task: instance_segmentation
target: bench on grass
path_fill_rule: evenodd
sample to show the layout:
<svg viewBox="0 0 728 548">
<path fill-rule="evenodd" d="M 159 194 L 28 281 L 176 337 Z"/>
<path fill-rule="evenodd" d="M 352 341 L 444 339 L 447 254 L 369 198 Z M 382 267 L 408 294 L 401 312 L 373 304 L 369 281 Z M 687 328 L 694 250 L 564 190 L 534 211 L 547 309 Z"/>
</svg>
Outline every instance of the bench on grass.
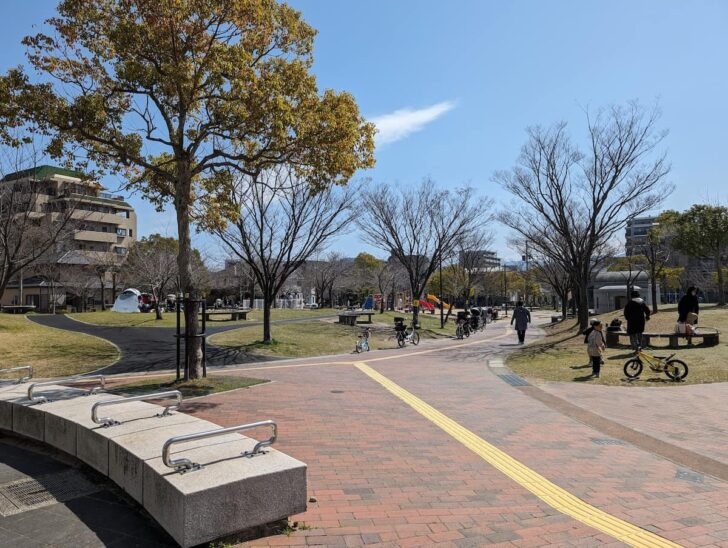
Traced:
<svg viewBox="0 0 728 548">
<path fill-rule="evenodd" d="M 669 342 L 668 346 L 672 348 L 677 348 L 681 339 L 689 339 L 687 334 L 674 332 L 668 333 L 657 333 L 652 332 L 648 333 L 643 333 L 642 339 L 645 346 L 649 346 L 654 338 L 667 338 Z M 704 346 L 715 346 L 719 344 L 719 338 L 720 332 L 713 328 L 702 327 L 689 337 L 692 339 L 701 339 Z M 628 337 L 628 333 L 624 331 L 606 331 L 606 343 L 608 347 L 613 347 L 619 345 L 621 336 Z"/>
<path fill-rule="evenodd" d="M 204 314 L 206 321 L 212 321 L 213 316 L 229 316 L 229 319 L 217 320 L 220 321 L 228 321 L 247 320 L 248 309 L 239 309 L 237 310 L 206 310 Z"/>
<path fill-rule="evenodd" d="M 365 322 L 360 322 L 369 324 L 373 323 L 372 316 L 376 313 L 373 311 L 354 311 L 350 312 L 340 313 L 338 316 L 338 323 L 351 326 L 355 326 L 358 322 L 358 318 L 361 316 L 368 316 L 368 320 Z"/>
<path fill-rule="evenodd" d="M 306 464 L 270 447 L 276 440 L 277 424 L 269 420 L 224 428 L 202 419 L 176 412 L 181 395 L 175 391 L 126 398 L 121 396 L 102 393 L 104 377 L 98 375 L 36 383 L 0 382 L 0 429 L 44 443 L 73 456 L 109 478 L 134 499 L 183 547 L 190 547 L 281 520 L 306 510 Z M 272 436 L 259 442 L 237 432 L 272 429 Z M 144 400 L 177 399 L 163 407 Z M 79 383 L 95 383 L 91 390 L 79 388 Z"/>
</svg>

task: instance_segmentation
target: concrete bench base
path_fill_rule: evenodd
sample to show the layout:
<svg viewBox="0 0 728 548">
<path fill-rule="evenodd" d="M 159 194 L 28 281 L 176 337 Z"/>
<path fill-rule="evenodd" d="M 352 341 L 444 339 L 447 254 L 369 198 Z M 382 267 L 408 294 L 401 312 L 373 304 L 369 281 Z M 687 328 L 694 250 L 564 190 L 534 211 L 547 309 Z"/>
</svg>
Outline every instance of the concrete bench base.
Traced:
<svg viewBox="0 0 728 548">
<path fill-rule="evenodd" d="M 682 333 L 644 333 L 642 336 L 642 341 L 645 346 L 649 346 L 654 338 L 667 338 L 669 347 L 678 349 L 681 338 L 687 340 L 688 336 Z M 698 333 L 691 335 L 691 339 L 696 339 L 701 340 L 704 346 L 715 346 L 719 344 L 719 338 L 720 332 L 714 332 Z M 606 343 L 608 347 L 614 347 L 619 345 L 620 337 L 628 337 L 629 335 L 623 331 L 606 331 Z"/>
<path fill-rule="evenodd" d="M 216 424 L 178 412 L 166 417 L 157 417 L 163 408 L 149 403 L 135 402 L 105 408 L 121 425 L 106 427 L 91 422 L 91 407 L 98 401 L 123 398 L 107 394 L 85 395 L 85 391 L 66 387 L 51 387 L 42 393 L 52 401 L 42 404 L 31 404 L 26 398 L 28 384 L 4 384 L 0 385 L 0 428 L 50 445 L 75 457 L 107 476 L 144 507 L 181 547 L 189 547 L 280 520 L 305 511 L 307 501 L 306 464 L 269 447 L 260 454 L 249 457 L 240 455 L 252 450 L 257 441 L 236 433 L 175 445 L 171 458 L 185 457 L 202 465 L 202 469 L 180 473 L 164 465 L 161 458 L 163 444 L 171 437 L 220 429 Z"/>
</svg>

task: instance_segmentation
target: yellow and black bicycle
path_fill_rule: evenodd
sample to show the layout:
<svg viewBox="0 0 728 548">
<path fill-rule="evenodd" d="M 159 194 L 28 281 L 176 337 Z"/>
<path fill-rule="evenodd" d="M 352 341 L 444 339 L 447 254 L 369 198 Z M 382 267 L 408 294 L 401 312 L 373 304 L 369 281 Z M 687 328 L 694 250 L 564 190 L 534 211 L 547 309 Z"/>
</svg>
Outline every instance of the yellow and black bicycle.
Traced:
<svg viewBox="0 0 728 548">
<path fill-rule="evenodd" d="M 680 382 L 688 375 L 688 367 L 686 363 L 681 360 L 674 358 L 675 354 L 668 356 L 656 356 L 647 352 L 643 348 L 638 348 L 635 357 L 627 361 L 624 366 L 624 374 L 630 379 L 635 379 L 643 372 L 645 362 L 651 370 L 659 373 L 664 372 L 671 380 Z"/>
</svg>

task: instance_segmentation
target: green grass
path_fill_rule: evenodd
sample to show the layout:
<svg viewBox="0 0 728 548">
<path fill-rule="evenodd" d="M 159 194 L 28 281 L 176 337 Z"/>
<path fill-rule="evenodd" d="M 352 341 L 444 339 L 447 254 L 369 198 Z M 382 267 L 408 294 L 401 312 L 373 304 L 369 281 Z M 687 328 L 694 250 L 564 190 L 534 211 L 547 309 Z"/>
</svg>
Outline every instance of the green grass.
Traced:
<svg viewBox="0 0 728 548">
<path fill-rule="evenodd" d="M 67 314 L 71 318 L 94 325 L 118 327 L 176 327 L 176 312 L 163 313 L 163 320 L 157 320 L 154 312 L 125 314 L 107 310 L 103 311 Z M 335 310 L 329 309 L 307 310 L 273 309 L 271 315 L 273 320 L 280 320 L 302 318 L 315 318 L 335 314 Z M 241 320 L 234 322 L 227 320 L 228 316 L 218 316 L 215 320 L 208 322 L 208 325 L 225 325 L 244 324 L 248 321 L 262 321 L 263 313 L 257 309 L 248 313 L 248 320 Z M 185 320 L 181 317 L 183 326 Z"/>
<path fill-rule="evenodd" d="M 344 353 L 353 351 L 357 340 L 357 335 L 363 331 L 361 327 L 346 326 L 331 322 L 314 320 L 305 322 L 273 325 L 272 330 L 274 341 L 270 344 L 261 343 L 262 328 L 247 328 L 228 331 L 214 335 L 209 340 L 211 344 L 233 348 L 255 355 L 273 357 L 303 357 Z M 394 348 L 398 345 L 390 335 L 375 329 L 370 338 L 371 349 Z"/>
<path fill-rule="evenodd" d="M 454 336 L 455 332 L 455 314 L 453 313 L 445 324 L 444 329 L 440 329 L 440 316 L 438 310 L 434 315 L 427 313 L 420 313 L 418 317 L 421 326 L 420 335 L 426 338 L 435 338 L 439 336 Z M 395 317 L 404 317 L 407 325 L 411 324 L 412 318 L 412 313 L 407 313 L 387 311 L 383 314 L 377 314 L 373 317 L 373 321 L 377 323 L 383 323 L 393 328 Z"/>
<path fill-rule="evenodd" d="M 112 363 L 120 357 L 115 346 L 108 342 L 88 335 L 45 327 L 34 323 L 22 315 L 0 314 L 0 368 L 14 367 L 20 365 L 33 365 L 35 378 L 70 376 L 94 370 Z"/>
<path fill-rule="evenodd" d="M 546 334 L 545 338 L 516 351 L 508 357 L 507 364 L 515 373 L 536 380 L 575 382 L 586 381 L 597 384 L 645 386 L 671 386 L 675 384 L 667 379 L 665 373 L 657 373 L 646 368 L 638 380 L 629 382 L 623 374 L 623 365 L 633 354 L 626 344 L 616 348 L 608 348 L 605 353 L 600 379 L 591 380 L 586 378 L 591 372 L 583 336 L 573 320 L 545 328 Z M 688 364 L 689 373 L 684 382 L 693 384 L 728 381 L 728 308 L 702 307 L 699 326 L 718 328 L 721 333 L 721 342 L 718 346 L 707 347 L 697 344 L 693 347 L 682 346 L 678 349 L 659 348 L 668 344 L 667 339 L 652 339 L 652 347 L 657 355 L 668 355 L 673 353 Z M 645 331 L 667 333 L 673 332 L 677 316 L 677 310 L 673 307 L 663 307 L 648 323 Z M 617 316 L 624 320 L 619 311 L 599 316 L 607 323 Z"/>
<path fill-rule="evenodd" d="M 366 325 L 350 326 L 340 325 L 333 320 L 315 320 L 297 323 L 272 325 L 272 330 L 274 341 L 270 344 L 261 343 L 262 328 L 256 327 L 232 330 L 214 335 L 209 339 L 212 344 L 234 348 L 254 355 L 272 357 L 304 357 L 348 353 L 354 350 L 358 336 Z M 398 348 L 395 337 L 393 318 L 402 314 L 388 312 L 382 315 L 376 314 L 373 318 L 372 333 L 370 337 L 370 346 L 371 350 Z M 427 318 L 421 321 L 423 327 L 420 331 L 420 335 L 423 340 L 449 336 L 454 333 L 454 327 L 449 323 L 444 332 L 439 329 L 439 319 Z"/>
<path fill-rule="evenodd" d="M 175 377 L 156 377 L 124 384 L 116 384 L 106 391 L 110 393 L 126 395 L 139 395 L 168 390 L 179 390 L 185 398 L 203 396 L 248 387 L 259 384 L 269 382 L 269 380 L 253 378 L 216 375 L 208 375 L 207 378 L 176 382 Z"/>
</svg>

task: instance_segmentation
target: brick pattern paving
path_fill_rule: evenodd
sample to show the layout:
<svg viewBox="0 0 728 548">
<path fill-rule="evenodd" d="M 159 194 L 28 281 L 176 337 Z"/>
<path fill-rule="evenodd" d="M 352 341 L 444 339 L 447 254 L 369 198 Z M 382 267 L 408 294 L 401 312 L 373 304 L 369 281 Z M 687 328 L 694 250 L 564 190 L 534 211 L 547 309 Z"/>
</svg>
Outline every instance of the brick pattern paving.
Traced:
<svg viewBox="0 0 728 548">
<path fill-rule="evenodd" d="M 334 365 L 295 369 L 277 368 L 255 373 L 275 382 L 250 389 L 215 395 L 188 403 L 187 411 L 225 426 L 273 417 L 281 425 L 279 449 L 309 464 L 309 494 L 317 499 L 304 514 L 292 518 L 311 528 L 255 541 L 249 545 L 404 546 L 444 545 L 453 546 L 622 546 L 618 541 L 552 509 L 518 484 L 510 480 L 352 366 Z M 597 507 L 686 546 L 728 546 L 728 493 L 724 484 L 705 477 L 701 484 L 676 479 L 676 465 L 630 446 L 600 446 L 591 441 L 601 434 L 553 411 L 504 383 L 485 367 L 485 357 L 507 349 L 502 341 L 389 361 L 370 361 L 372 367 L 538 472 Z M 365 357 L 376 358 L 383 354 L 373 353 Z"/>
<path fill-rule="evenodd" d="M 726 425 L 728 418 L 728 383 L 676 386 L 656 388 L 636 387 L 612 387 L 574 383 L 545 383 L 538 386 L 543 390 L 633 429 L 728 464 Z"/>
</svg>

